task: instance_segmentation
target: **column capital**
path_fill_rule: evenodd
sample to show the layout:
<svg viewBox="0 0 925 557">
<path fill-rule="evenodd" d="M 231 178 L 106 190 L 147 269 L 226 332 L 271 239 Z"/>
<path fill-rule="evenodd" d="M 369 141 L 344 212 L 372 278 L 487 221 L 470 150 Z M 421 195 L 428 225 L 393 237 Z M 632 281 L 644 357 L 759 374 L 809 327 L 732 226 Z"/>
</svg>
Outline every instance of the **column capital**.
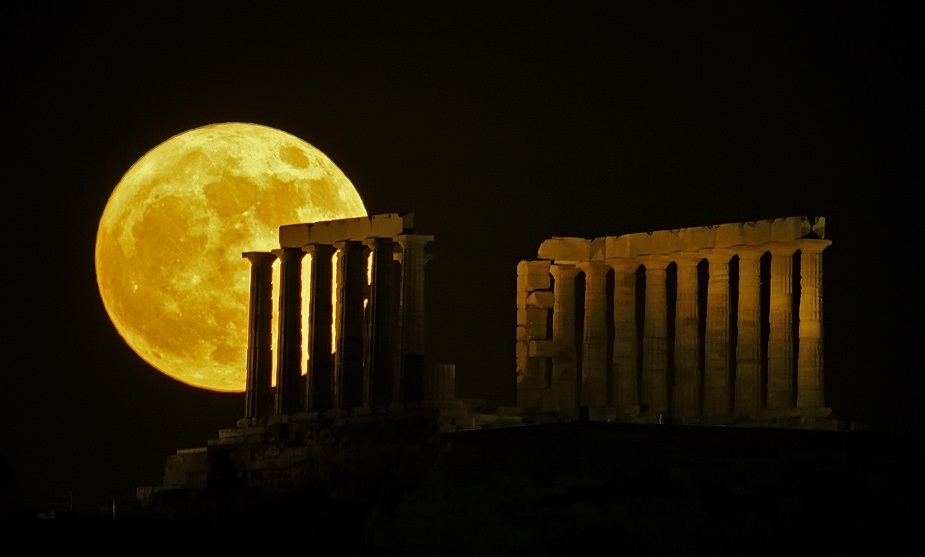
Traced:
<svg viewBox="0 0 925 557">
<path fill-rule="evenodd" d="M 304 257 L 305 253 L 301 247 L 295 248 L 285 247 L 287 248 L 280 248 L 272 250 L 272 254 L 276 256 L 281 262 L 292 261 L 299 261 Z"/>
<path fill-rule="evenodd" d="M 550 265 L 550 272 L 556 280 L 575 278 L 580 270 L 575 265 L 554 263 L 555 264 Z"/>
<path fill-rule="evenodd" d="M 707 259 L 710 262 L 728 262 L 735 254 L 734 250 L 727 248 L 707 248 L 707 249 L 698 250 L 702 257 Z"/>
<path fill-rule="evenodd" d="M 777 243 L 772 243 L 767 245 L 767 250 L 774 256 L 792 256 L 797 251 L 798 247 L 795 242 L 779 242 Z"/>
<path fill-rule="evenodd" d="M 831 240 L 825 239 L 804 238 L 799 240 L 794 241 L 794 243 L 799 250 L 806 253 L 820 253 L 829 246 L 832 242 Z"/>
<path fill-rule="evenodd" d="M 254 267 L 273 263 L 278 258 L 273 252 L 263 252 L 254 251 L 250 252 L 242 252 L 242 258 L 248 259 Z"/>
<path fill-rule="evenodd" d="M 404 248 L 414 248 L 418 247 L 422 248 L 434 240 L 434 235 L 412 234 L 399 234 L 394 237 L 394 241 Z"/>
<path fill-rule="evenodd" d="M 671 254 L 671 257 L 678 266 L 687 265 L 696 266 L 706 256 L 701 252 L 694 252 L 687 251 L 683 252 L 678 252 Z"/>
<path fill-rule="evenodd" d="M 648 255 L 643 255 L 639 256 L 639 262 L 648 269 L 658 269 L 665 270 L 672 261 L 672 258 L 666 255 L 658 254 L 650 254 Z"/>
<path fill-rule="evenodd" d="M 576 268 L 582 271 L 589 276 L 603 276 L 611 270 L 611 266 L 601 261 L 587 261 L 585 262 L 581 262 L 576 265 Z"/>
<path fill-rule="evenodd" d="M 749 260 L 760 259 L 768 250 L 768 246 L 746 245 L 741 246 L 737 246 L 733 248 L 734 253 L 738 256 L 740 260 Z"/>
<path fill-rule="evenodd" d="M 313 243 L 311 244 L 307 244 L 302 247 L 303 252 L 307 254 L 313 255 L 322 254 L 326 252 L 331 253 L 336 249 L 334 245 L 330 244 L 323 244 Z"/>
<path fill-rule="evenodd" d="M 616 272 L 634 271 L 639 266 L 639 262 L 636 258 L 622 257 L 620 258 L 609 258 L 604 261 Z"/>
</svg>

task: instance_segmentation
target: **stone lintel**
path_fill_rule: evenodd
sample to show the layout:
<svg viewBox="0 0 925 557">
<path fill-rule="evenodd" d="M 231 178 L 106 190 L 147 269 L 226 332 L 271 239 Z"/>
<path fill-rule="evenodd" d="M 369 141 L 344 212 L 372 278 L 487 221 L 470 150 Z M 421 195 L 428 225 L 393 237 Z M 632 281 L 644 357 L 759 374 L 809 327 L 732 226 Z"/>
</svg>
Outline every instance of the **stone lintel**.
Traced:
<svg viewBox="0 0 925 557">
<path fill-rule="evenodd" d="M 387 213 L 364 217 L 307 223 L 285 225 L 279 226 L 279 239 L 281 247 L 302 247 L 309 244 L 333 244 L 340 241 L 361 241 L 368 238 L 383 237 L 393 238 L 398 235 L 413 233 L 413 219 L 414 213 Z"/>
<path fill-rule="evenodd" d="M 591 260 L 591 240 L 582 238 L 572 237 L 554 237 L 543 241 L 538 250 L 538 258 L 543 259 L 557 261 L 561 260 L 582 262 Z"/>
<path fill-rule="evenodd" d="M 793 216 L 775 219 L 740 223 L 732 223 L 710 226 L 637 233 L 604 237 L 605 248 L 604 252 L 606 259 L 633 257 L 650 254 L 665 254 L 677 252 L 697 252 L 705 249 L 718 248 L 734 248 L 738 246 L 753 246 L 794 241 L 805 237 L 811 233 L 824 235 L 824 217 Z"/>
</svg>

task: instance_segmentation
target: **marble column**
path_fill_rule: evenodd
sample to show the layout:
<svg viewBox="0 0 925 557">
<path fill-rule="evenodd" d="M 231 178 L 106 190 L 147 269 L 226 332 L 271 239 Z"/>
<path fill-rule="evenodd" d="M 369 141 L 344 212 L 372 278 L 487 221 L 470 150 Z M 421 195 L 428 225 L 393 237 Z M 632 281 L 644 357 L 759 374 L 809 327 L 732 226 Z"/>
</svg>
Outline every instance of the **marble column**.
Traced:
<svg viewBox="0 0 925 557">
<path fill-rule="evenodd" d="M 674 371 L 672 415 L 680 417 L 688 417 L 699 416 L 701 412 L 701 355 L 699 309 L 698 266 L 703 257 L 699 254 L 681 253 L 674 259 L 677 266 L 677 285 L 674 352 Z"/>
<path fill-rule="evenodd" d="M 668 409 L 667 374 L 668 370 L 667 303 L 667 292 L 666 287 L 667 267 L 670 262 L 669 257 L 658 255 L 647 255 L 640 259 L 645 268 L 645 315 L 643 337 L 643 371 L 642 375 L 641 404 L 649 413 L 666 413 Z"/>
<path fill-rule="evenodd" d="M 366 310 L 368 327 L 367 332 L 367 341 L 366 368 L 370 383 L 370 398 L 372 405 L 382 407 L 398 401 L 395 393 L 400 387 L 395 380 L 395 373 L 397 358 L 396 350 L 398 334 L 398 284 L 393 255 L 394 243 L 391 238 L 372 238 L 365 241 L 372 254 L 372 265 L 369 301 Z"/>
<path fill-rule="evenodd" d="M 266 417 L 269 413 L 270 404 L 272 363 L 272 318 L 273 314 L 272 285 L 272 268 L 276 258 L 274 254 L 266 252 L 246 252 L 241 255 L 251 262 L 246 382 L 245 393 L 245 410 L 244 417 Z"/>
<path fill-rule="evenodd" d="M 575 311 L 575 279 L 579 270 L 573 265 L 554 264 L 549 267 L 554 281 L 553 332 L 554 355 L 552 365 L 552 380 L 557 410 L 562 417 L 571 417 L 578 413 L 578 380 Z"/>
<path fill-rule="evenodd" d="M 610 260 L 610 264 L 614 271 L 614 335 L 611 403 L 624 412 L 638 412 L 639 396 L 637 373 L 636 281 L 636 270 L 639 263 L 631 259 Z"/>
<path fill-rule="evenodd" d="M 771 253 L 768 364 L 767 409 L 793 408 L 794 404 L 794 377 L 792 315 L 792 257 L 797 248 L 790 244 L 774 244 L 768 248 Z"/>
<path fill-rule="evenodd" d="M 275 405 L 275 414 L 292 414 L 301 411 L 302 332 L 301 327 L 301 263 L 304 253 L 301 248 L 283 248 L 273 251 L 281 261 L 280 276 L 280 295 L 278 315 L 277 379 Z"/>
<path fill-rule="evenodd" d="M 736 369 L 734 392 L 734 412 L 740 416 L 755 417 L 761 408 L 762 393 L 761 380 L 761 351 L 762 327 L 760 315 L 760 298 L 761 286 L 760 261 L 766 249 L 756 247 L 742 247 L 736 249 L 739 273 L 737 319 L 737 340 L 735 349 Z"/>
<path fill-rule="evenodd" d="M 302 248 L 310 257 L 311 294 L 309 298 L 309 316 L 307 373 L 304 403 L 305 411 L 324 411 L 334 408 L 334 375 L 332 349 L 332 324 L 333 320 L 332 283 L 333 276 L 332 257 L 335 249 L 332 245 L 314 244 Z"/>
<path fill-rule="evenodd" d="M 709 263 L 709 276 L 707 288 L 706 325 L 704 341 L 704 403 L 703 414 L 709 416 L 724 415 L 730 413 L 732 390 L 731 362 L 730 305 L 730 282 L 729 264 L 732 254 L 731 250 L 721 249 L 710 249 L 703 252 Z"/>
<path fill-rule="evenodd" d="M 608 360 L 608 338 L 607 291 L 606 287 L 607 277 L 610 267 L 602 262 L 587 262 L 577 265 L 585 274 L 585 286 L 582 361 L 580 384 L 580 405 L 592 408 L 603 408 L 608 406 L 607 376 L 609 370 Z"/>
<path fill-rule="evenodd" d="M 364 306 L 368 289 L 367 274 L 367 252 L 362 243 L 353 241 L 344 241 L 334 244 L 337 249 L 336 300 L 336 350 L 334 358 L 335 376 L 334 383 L 334 404 L 336 408 L 346 409 L 369 405 L 369 381 L 365 371 L 365 325 Z"/>
<path fill-rule="evenodd" d="M 832 241 L 821 239 L 804 239 L 797 242 L 801 253 L 800 265 L 801 271 L 799 315 L 799 323 L 798 327 L 799 341 L 797 371 L 797 407 L 825 407 L 824 380 L 822 268 L 822 252 Z"/>
<path fill-rule="evenodd" d="M 425 250 L 427 244 L 433 241 L 434 235 L 402 234 L 395 238 L 401 249 L 401 288 L 400 311 L 401 320 L 400 357 L 400 401 L 409 403 L 422 402 L 424 395 L 425 353 L 425 267 L 430 257 Z"/>
</svg>

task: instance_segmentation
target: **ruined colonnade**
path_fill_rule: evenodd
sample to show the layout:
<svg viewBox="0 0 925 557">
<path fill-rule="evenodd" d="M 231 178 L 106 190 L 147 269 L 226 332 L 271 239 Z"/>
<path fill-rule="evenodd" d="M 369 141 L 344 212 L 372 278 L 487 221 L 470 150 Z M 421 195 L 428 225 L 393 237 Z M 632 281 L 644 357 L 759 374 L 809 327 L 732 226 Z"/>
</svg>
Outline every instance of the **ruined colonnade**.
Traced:
<svg viewBox="0 0 925 557">
<path fill-rule="evenodd" d="M 610 419 L 668 418 L 679 422 L 723 422 L 738 418 L 758 419 L 776 416 L 826 416 L 824 389 L 822 306 L 822 251 L 832 242 L 824 238 L 824 218 L 791 217 L 772 220 L 621 235 L 594 239 L 555 237 L 542 242 L 537 259 L 518 263 L 516 360 L 518 406 L 525 411 L 573 419 L 585 407 L 592 416 Z"/>
<path fill-rule="evenodd" d="M 430 257 L 424 249 L 434 237 L 413 233 L 413 214 L 392 213 L 352 219 L 280 226 L 279 233 L 280 248 L 269 252 L 245 252 L 242 256 L 251 262 L 245 418 L 367 407 L 383 407 L 391 404 L 421 402 L 424 388 L 424 267 Z M 273 292 L 273 266 L 279 261 L 279 299 L 274 307 Z M 308 310 L 303 312 L 303 278 L 308 275 Z M 276 366 L 276 386 L 272 386 L 274 357 Z M 273 345 L 273 327 L 277 330 L 275 351 Z"/>
</svg>

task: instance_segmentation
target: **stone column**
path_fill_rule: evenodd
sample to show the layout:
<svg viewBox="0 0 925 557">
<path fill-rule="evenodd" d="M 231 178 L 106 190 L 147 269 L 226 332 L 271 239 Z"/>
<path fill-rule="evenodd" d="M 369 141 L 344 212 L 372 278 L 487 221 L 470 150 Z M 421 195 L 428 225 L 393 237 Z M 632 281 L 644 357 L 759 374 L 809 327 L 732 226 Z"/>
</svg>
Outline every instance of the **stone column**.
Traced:
<svg viewBox="0 0 925 557">
<path fill-rule="evenodd" d="M 630 259 L 610 260 L 614 273 L 614 336 L 611 403 L 624 413 L 638 413 L 639 395 L 637 373 L 637 337 L 636 314 L 636 270 L 639 263 Z"/>
<path fill-rule="evenodd" d="M 269 398 L 271 391 L 272 351 L 272 268 L 276 258 L 275 254 L 264 252 L 246 252 L 241 255 L 251 262 L 246 382 L 244 418 L 265 417 L 269 414 Z"/>
<path fill-rule="evenodd" d="M 301 263 L 304 253 L 301 248 L 283 248 L 273 251 L 281 261 L 280 278 L 280 288 L 277 361 L 277 378 L 275 408 L 275 414 L 291 414 L 300 412 L 302 347 L 301 316 Z"/>
<path fill-rule="evenodd" d="M 578 407 L 578 390 L 577 357 L 575 323 L 575 278 L 579 270 L 572 265 L 554 264 L 549 267 L 554 280 L 553 331 L 554 354 L 552 365 L 552 379 L 556 407 L 561 417 L 577 417 Z"/>
<path fill-rule="evenodd" d="M 422 402 L 424 395 L 425 354 L 425 265 L 430 259 L 425 250 L 426 245 L 434 240 L 433 235 L 403 234 L 395 238 L 401 249 L 401 291 L 400 308 L 401 328 L 400 367 L 401 375 L 399 384 L 401 388 L 400 398 L 401 402 Z"/>
<path fill-rule="evenodd" d="M 382 407 L 398 401 L 395 397 L 396 387 L 394 376 L 397 358 L 396 350 L 398 334 L 398 304 L 396 275 L 393 256 L 394 243 L 391 238 L 369 238 L 365 243 L 372 253 L 372 266 L 369 301 L 366 309 L 367 315 L 367 351 L 366 368 L 370 383 L 370 398 L 372 405 Z"/>
<path fill-rule="evenodd" d="M 775 244 L 770 246 L 771 260 L 769 324 L 767 405 L 768 409 L 777 409 L 792 408 L 794 404 L 793 367 L 792 296 L 792 257 L 796 248 L 789 244 Z"/>
<path fill-rule="evenodd" d="M 717 416 L 729 414 L 731 406 L 731 359 L 729 262 L 732 255 L 731 250 L 721 249 L 712 249 L 704 251 L 709 265 L 709 276 L 707 288 L 706 327 L 705 335 L 704 405 L 703 413 L 707 416 Z"/>
<path fill-rule="evenodd" d="M 736 364 L 734 407 L 735 413 L 741 416 L 755 417 L 761 408 L 761 349 L 762 329 L 760 315 L 760 294 L 761 290 L 760 261 L 766 249 L 756 247 L 750 248 L 744 247 L 736 249 L 739 260 L 739 271 L 737 325 Z"/>
<path fill-rule="evenodd" d="M 668 409 L 667 379 L 668 361 L 666 268 L 670 261 L 668 257 L 660 255 L 647 255 L 640 259 L 645 268 L 645 314 L 643 338 L 643 369 L 641 399 L 641 403 L 648 413 L 666 413 Z"/>
<path fill-rule="evenodd" d="M 532 354 L 530 349 L 538 340 L 546 345 L 552 345 L 550 316 L 554 305 L 554 295 L 551 289 L 550 260 L 538 260 L 536 261 L 520 261 L 517 266 L 516 313 L 516 340 L 515 344 L 517 403 L 520 409 L 530 411 L 553 412 L 556 408 L 552 386 L 552 350 L 547 351 L 551 354 L 540 357 Z"/>
<path fill-rule="evenodd" d="M 346 409 L 369 405 L 369 383 L 365 371 L 365 328 L 364 305 L 368 288 L 367 275 L 367 256 L 366 249 L 360 242 L 344 241 L 334 244 L 338 251 L 338 265 L 336 291 L 337 301 L 335 369 L 334 402 L 336 408 Z"/>
<path fill-rule="evenodd" d="M 700 254 L 682 253 L 675 258 L 677 266 L 677 288 L 674 349 L 674 374 L 672 416 L 687 417 L 699 416 L 701 412 L 701 355 L 699 309 L 698 265 L 702 258 Z"/>
<path fill-rule="evenodd" d="M 603 408 L 608 406 L 607 377 L 608 373 L 608 329 L 606 278 L 610 267 L 601 262 L 588 262 L 577 265 L 585 274 L 584 320 L 583 329 L 582 365 L 580 383 L 580 404 L 592 408 Z"/>
<path fill-rule="evenodd" d="M 801 254 L 801 271 L 799 317 L 799 344 L 797 370 L 797 407 L 825 407 L 824 392 L 823 313 L 822 282 L 822 251 L 832 243 L 828 240 L 818 239 L 805 239 L 797 241 Z"/>
<path fill-rule="evenodd" d="M 315 244 L 304 247 L 303 251 L 310 255 L 311 283 L 311 294 L 309 298 L 309 315 L 307 376 L 304 403 L 305 411 L 324 411 L 334 408 L 334 373 L 332 352 L 332 324 L 333 320 L 332 283 L 333 276 L 332 257 L 335 248 L 331 245 Z"/>
</svg>

